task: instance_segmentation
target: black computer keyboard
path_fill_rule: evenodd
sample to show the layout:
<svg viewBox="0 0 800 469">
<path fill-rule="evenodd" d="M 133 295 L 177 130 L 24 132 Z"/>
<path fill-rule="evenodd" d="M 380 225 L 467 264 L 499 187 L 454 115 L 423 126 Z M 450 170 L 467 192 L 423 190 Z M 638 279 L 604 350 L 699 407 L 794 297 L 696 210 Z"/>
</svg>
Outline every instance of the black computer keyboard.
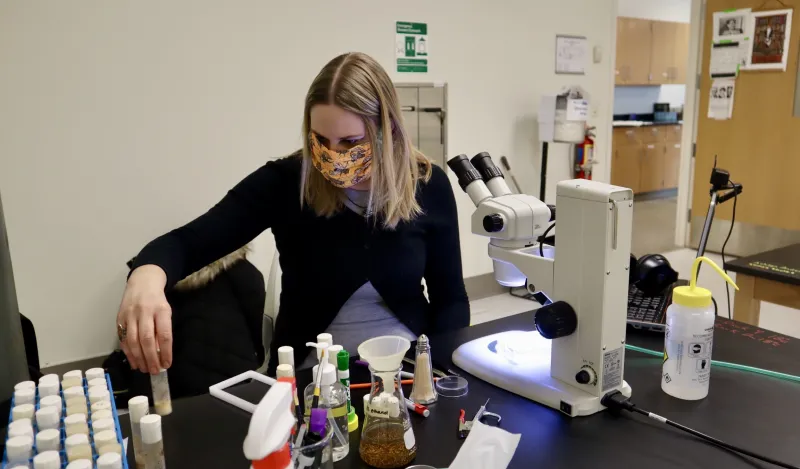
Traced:
<svg viewBox="0 0 800 469">
<path fill-rule="evenodd" d="M 656 323 L 656 324 L 663 323 L 667 307 L 671 304 L 671 294 L 672 290 L 675 286 L 688 285 L 688 282 L 684 280 L 679 280 L 667 288 L 663 294 L 652 296 L 647 296 L 640 290 L 632 285 L 629 287 L 628 298 L 628 312 L 627 316 L 628 320 Z"/>
</svg>

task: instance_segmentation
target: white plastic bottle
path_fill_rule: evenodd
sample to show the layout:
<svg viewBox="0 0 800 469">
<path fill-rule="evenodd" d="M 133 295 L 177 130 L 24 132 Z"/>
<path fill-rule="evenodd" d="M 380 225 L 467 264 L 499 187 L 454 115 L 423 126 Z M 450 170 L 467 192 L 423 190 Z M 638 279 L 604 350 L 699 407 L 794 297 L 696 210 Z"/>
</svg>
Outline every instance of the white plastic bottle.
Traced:
<svg viewBox="0 0 800 469">
<path fill-rule="evenodd" d="M 707 397 L 709 390 L 711 360 L 715 315 L 711 292 L 707 289 L 696 286 L 698 269 L 701 261 L 706 262 L 728 282 L 738 289 L 730 277 L 726 274 L 712 261 L 705 257 L 698 257 L 693 263 L 691 277 L 689 286 L 680 286 L 673 289 L 673 303 L 667 310 L 664 356 L 661 381 L 662 390 L 671 396 L 686 400 L 698 400 Z"/>
</svg>

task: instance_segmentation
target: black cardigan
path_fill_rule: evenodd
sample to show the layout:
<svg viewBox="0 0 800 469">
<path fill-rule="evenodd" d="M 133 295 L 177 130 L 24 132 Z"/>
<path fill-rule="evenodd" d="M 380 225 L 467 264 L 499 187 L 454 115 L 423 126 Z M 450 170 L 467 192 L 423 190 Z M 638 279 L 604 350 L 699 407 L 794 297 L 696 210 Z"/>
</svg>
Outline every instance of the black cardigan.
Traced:
<svg viewBox="0 0 800 469">
<path fill-rule="evenodd" d="M 346 300 L 367 281 L 371 281 L 394 314 L 415 334 L 431 334 L 468 326 L 470 318 L 469 305 L 462 274 L 456 205 L 449 179 L 441 168 L 434 165 L 430 181 L 420 184 L 417 195 L 423 214 L 390 230 L 349 210 L 343 210 L 329 218 L 317 216 L 308 206 L 300 208 L 300 156 L 295 155 L 266 163 L 238 184 L 215 206 L 197 219 L 150 242 L 136 257 L 133 268 L 149 264 L 159 265 L 167 273 L 167 288 L 193 272 L 243 246 L 268 228 L 272 229 L 283 273 L 279 315 L 277 319 L 269 369 L 273 370 L 276 364 L 278 345 L 294 346 L 297 361 L 307 355 L 305 342 L 312 341 L 329 326 Z M 426 279 L 429 301 L 424 297 L 421 279 Z"/>
</svg>

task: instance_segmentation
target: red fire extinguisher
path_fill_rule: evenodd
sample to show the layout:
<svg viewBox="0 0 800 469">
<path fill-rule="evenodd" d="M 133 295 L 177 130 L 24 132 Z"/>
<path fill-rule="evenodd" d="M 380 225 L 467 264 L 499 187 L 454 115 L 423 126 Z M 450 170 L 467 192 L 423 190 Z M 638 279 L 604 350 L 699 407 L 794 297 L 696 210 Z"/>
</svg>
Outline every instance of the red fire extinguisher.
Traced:
<svg viewBox="0 0 800 469">
<path fill-rule="evenodd" d="M 575 146 L 575 154 L 574 177 L 576 178 L 592 180 L 592 168 L 595 163 L 594 156 L 594 132 L 595 127 L 588 127 L 585 132 L 585 138 L 583 142 Z"/>
</svg>

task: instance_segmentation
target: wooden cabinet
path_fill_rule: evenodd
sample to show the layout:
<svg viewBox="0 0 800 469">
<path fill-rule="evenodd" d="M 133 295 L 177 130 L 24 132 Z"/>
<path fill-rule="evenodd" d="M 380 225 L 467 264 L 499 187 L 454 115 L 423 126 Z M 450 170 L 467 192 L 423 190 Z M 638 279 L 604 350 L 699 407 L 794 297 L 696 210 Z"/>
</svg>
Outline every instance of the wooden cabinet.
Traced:
<svg viewBox="0 0 800 469">
<path fill-rule="evenodd" d="M 620 17 L 617 21 L 617 49 L 615 79 L 616 85 L 650 85 L 686 83 L 686 67 L 688 59 L 689 37 L 689 24 Z"/>
<path fill-rule="evenodd" d="M 619 85 L 632 84 L 645 84 L 649 83 L 650 63 L 650 51 L 652 39 L 651 21 L 634 18 L 619 17 L 617 21 L 617 39 L 615 83 Z"/>
<path fill-rule="evenodd" d="M 631 188 L 634 193 L 644 193 L 676 188 L 678 183 L 678 176 L 681 152 L 681 125 L 663 125 L 632 128 L 615 128 L 613 134 L 612 149 L 611 184 Z"/>
<path fill-rule="evenodd" d="M 664 188 L 663 181 L 664 153 L 664 144 L 651 143 L 644 145 L 641 166 L 641 171 L 639 192 L 651 192 L 660 190 Z"/>
<path fill-rule="evenodd" d="M 611 184 L 629 188 L 635 193 L 640 192 L 640 179 L 641 173 L 642 151 L 641 146 L 637 145 L 631 146 L 623 146 L 614 149 L 611 170 Z"/>
<path fill-rule="evenodd" d="M 664 163 L 664 177 L 663 184 L 664 188 L 674 188 L 678 187 L 679 172 L 681 151 L 681 143 L 667 142 L 665 146 Z"/>
</svg>

